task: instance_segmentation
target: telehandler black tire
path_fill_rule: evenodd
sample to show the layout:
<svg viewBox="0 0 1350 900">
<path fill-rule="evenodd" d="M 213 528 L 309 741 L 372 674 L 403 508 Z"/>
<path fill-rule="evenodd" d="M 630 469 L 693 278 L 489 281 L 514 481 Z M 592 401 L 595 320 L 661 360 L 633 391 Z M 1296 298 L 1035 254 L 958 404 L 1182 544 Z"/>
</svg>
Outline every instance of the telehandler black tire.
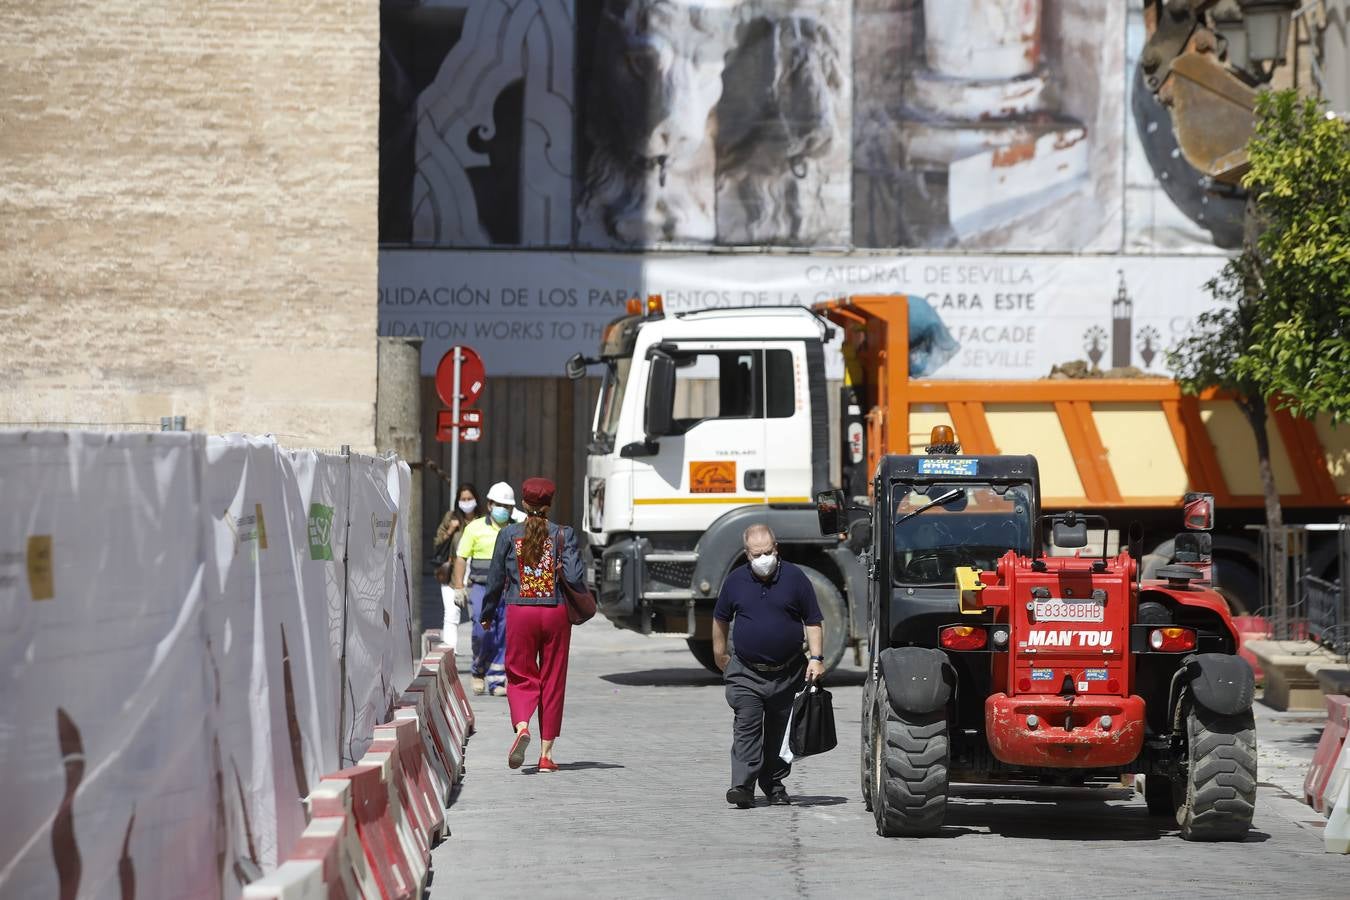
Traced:
<svg viewBox="0 0 1350 900">
<path fill-rule="evenodd" d="M 1247 835 L 1254 815 L 1257 779 L 1257 752 L 1254 719 L 1251 710 L 1229 716 L 1216 714 L 1186 699 L 1187 763 L 1184 791 L 1176 816 L 1183 839 L 1190 841 L 1241 841 Z"/>
<path fill-rule="evenodd" d="M 871 711 L 875 708 L 875 704 L 868 705 L 866 691 L 864 691 L 864 699 L 861 720 L 860 771 L 861 791 L 865 808 L 869 812 L 873 812 L 874 808 L 873 794 L 874 786 L 873 774 L 874 738 L 876 732 Z"/>
<path fill-rule="evenodd" d="M 892 710 L 884 695 L 883 687 L 874 712 L 873 808 L 878 834 L 884 837 L 933 834 L 941 828 L 945 817 L 948 787 L 949 749 L 948 726 L 945 709 L 932 714 L 901 717 Z"/>
</svg>

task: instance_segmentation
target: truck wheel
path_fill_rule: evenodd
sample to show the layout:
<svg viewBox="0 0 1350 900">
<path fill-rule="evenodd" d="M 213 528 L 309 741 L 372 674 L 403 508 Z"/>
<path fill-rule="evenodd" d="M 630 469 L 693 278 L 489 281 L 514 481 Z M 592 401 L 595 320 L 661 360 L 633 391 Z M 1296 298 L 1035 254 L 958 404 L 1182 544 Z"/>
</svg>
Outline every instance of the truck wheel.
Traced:
<svg viewBox="0 0 1350 900">
<path fill-rule="evenodd" d="M 884 696 L 879 697 L 874 713 L 873 808 L 878 834 L 884 837 L 932 834 L 939 830 L 944 820 L 948 788 L 949 741 L 945 710 L 926 715 L 901 717 L 895 714 Z"/>
<path fill-rule="evenodd" d="M 1234 616 L 1246 615 L 1256 611 L 1260 607 L 1261 599 L 1260 575 L 1247 564 L 1232 557 L 1215 556 L 1213 560 L 1213 573 L 1215 589 L 1223 598 L 1229 606 L 1230 614 Z"/>
<path fill-rule="evenodd" d="M 847 606 L 843 596 L 837 587 L 819 571 L 806 566 L 799 566 L 812 584 L 823 618 L 823 651 L 826 674 L 831 672 L 841 661 L 849 641 L 849 623 Z"/>
<path fill-rule="evenodd" d="M 1251 710 L 1232 716 L 1219 715 L 1188 701 L 1186 716 L 1187 738 L 1185 792 L 1176 815 L 1183 839 L 1190 841 L 1236 841 L 1244 839 L 1253 819 L 1256 796 L 1257 760 L 1254 719 Z"/>
<path fill-rule="evenodd" d="M 861 719 L 860 766 L 861 791 L 866 811 L 872 812 L 874 808 L 873 793 L 873 756 L 875 751 L 873 745 L 875 730 L 872 726 L 872 717 L 869 713 L 871 705 L 868 701 L 867 691 L 863 691 L 863 706 Z"/>
<path fill-rule="evenodd" d="M 1175 818 L 1178 804 L 1177 799 L 1174 795 L 1173 783 L 1170 778 L 1159 773 L 1145 775 L 1144 788 L 1144 795 L 1149 815 Z"/>
<path fill-rule="evenodd" d="M 713 642 L 709 639 L 703 639 L 687 638 L 687 644 L 694 658 L 709 671 L 720 676 L 722 672 L 717 666 L 713 651 Z"/>
</svg>

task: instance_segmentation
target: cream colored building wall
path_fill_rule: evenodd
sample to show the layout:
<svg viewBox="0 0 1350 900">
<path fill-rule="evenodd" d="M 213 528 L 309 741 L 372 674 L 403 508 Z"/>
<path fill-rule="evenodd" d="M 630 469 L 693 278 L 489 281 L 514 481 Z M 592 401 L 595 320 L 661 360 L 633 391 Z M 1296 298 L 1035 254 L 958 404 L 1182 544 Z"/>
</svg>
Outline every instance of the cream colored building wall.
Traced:
<svg viewBox="0 0 1350 900">
<path fill-rule="evenodd" d="M 185 415 L 191 429 L 277 433 L 290 446 L 372 448 L 376 386 L 378 7 L 376 0 L 226 0 L 210 3 L 5 0 L 0 6 L 0 422 L 156 422 L 161 415 Z"/>
</svg>

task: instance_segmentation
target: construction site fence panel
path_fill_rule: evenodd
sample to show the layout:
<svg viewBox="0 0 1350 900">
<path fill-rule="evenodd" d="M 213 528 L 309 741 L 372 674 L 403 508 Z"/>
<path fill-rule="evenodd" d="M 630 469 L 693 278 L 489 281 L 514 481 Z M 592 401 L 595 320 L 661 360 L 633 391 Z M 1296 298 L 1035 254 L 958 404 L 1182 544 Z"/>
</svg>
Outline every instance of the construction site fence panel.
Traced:
<svg viewBox="0 0 1350 900">
<path fill-rule="evenodd" d="M 268 436 L 43 431 L 0 433 L 0 785 L 8 807 L 0 833 L 0 897 L 238 897 L 245 884 L 284 861 L 308 822 L 303 799 L 324 775 L 359 759 L 415 673 L 407 526 L 412 477 L 406 464 L 396 459 L 284 449 Z"/>
</svg>

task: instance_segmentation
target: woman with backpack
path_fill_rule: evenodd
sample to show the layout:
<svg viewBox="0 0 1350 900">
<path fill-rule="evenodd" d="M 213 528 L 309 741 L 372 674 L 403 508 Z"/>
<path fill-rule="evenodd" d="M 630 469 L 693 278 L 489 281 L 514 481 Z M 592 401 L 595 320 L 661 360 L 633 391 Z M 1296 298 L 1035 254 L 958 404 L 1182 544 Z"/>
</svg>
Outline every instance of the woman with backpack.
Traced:
<svg viewBox="0 0 1350 900">
<path fill-rule="evenodd" d="M 559 770 L 551 755 L 554 742 L 560 734 L 572 627 L 561 581 L 580 591 L 586 590 L 584 568 L 573 529 L 548 522 L 548 513 L 556 491 L 553 481 L 535 476 L 522 484 L 522 497 L 526 518 L 525 523 L 507 525 L 498 536 L 482 607 L 482 626 L 489 629 L 504 605 L 512 607 L 507 622 L 506 651 L 507 698 L 515 733 L 508 757 L 509 768 L 521 767 L 531 736 L 528 725 L 537 712 L 542 742 L 538 770 L 541 774 Z"/>
</svg>

